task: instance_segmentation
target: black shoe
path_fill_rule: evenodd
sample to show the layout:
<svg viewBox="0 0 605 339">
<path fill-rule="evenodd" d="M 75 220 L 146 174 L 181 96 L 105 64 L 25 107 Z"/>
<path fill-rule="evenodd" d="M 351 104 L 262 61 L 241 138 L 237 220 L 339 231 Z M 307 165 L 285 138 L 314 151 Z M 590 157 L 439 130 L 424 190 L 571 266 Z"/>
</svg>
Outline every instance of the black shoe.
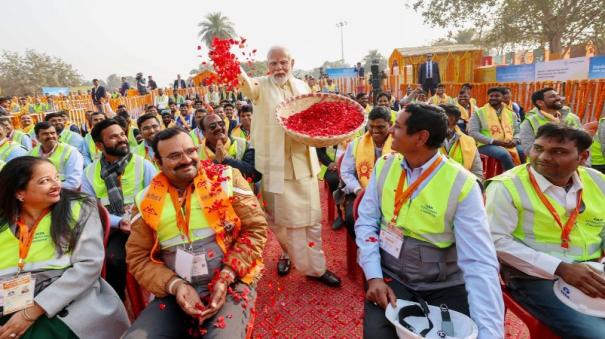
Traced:
<svg viewBox="0 0 605 339">
<path fill-rule="evenodd" d="M 344 223 L 344 222 L 339 214 L 336 219 L 334 221 L 332 225 L 332 229 L 335 230 L 341 229 Z"/>
<path fill-rule="evenodd" d="M 340 287 L 341 283 L 341 280 L 335 274 L 328 270 L 326 270 L 326 271 L 321 277 L 315 278 L 317 279 L 321 282 L 331 287 Z"/>
<path fill-rule="evenodd" d="M 285 257 L 281 257 L 278 261 L 277 267 L 278 275 L 283 276 L 287 275 L 290 271 L 291 266 L 291 262 L 289 258 Z"/>
</svg>

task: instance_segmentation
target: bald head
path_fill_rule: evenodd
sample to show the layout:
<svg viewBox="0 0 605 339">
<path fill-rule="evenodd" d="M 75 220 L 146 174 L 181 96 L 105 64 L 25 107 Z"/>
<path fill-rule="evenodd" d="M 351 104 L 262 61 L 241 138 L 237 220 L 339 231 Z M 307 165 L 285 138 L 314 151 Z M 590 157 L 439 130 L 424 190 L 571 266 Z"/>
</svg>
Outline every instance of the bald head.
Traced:
<svg viewBox="0 0 605 339">
<path fill-rule="evenodd" d="M 267 66 L 270 74 L 274 81 L 281 85 L 285 84 L 289 80 L 294 63 L 294 61 L 291 56 L 287 48 L 280 46 L 273 46 L 267 54 Z"/>
</svg>

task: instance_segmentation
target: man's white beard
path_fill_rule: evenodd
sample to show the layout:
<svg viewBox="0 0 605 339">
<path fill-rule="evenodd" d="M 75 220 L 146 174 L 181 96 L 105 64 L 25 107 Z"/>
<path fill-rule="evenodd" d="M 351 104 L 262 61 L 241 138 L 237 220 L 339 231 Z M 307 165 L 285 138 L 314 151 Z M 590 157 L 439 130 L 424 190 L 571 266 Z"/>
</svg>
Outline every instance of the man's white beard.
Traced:
<svg viewBox="0 0 605 339">
<path fill-rule="evenodd" d="M 282 86 L 288 81 L 291 76 L 291 73 L 288 73 L 287 75 L 281 76 L 272 75 L 273 80 L 279 85 Z"/>
</svg>

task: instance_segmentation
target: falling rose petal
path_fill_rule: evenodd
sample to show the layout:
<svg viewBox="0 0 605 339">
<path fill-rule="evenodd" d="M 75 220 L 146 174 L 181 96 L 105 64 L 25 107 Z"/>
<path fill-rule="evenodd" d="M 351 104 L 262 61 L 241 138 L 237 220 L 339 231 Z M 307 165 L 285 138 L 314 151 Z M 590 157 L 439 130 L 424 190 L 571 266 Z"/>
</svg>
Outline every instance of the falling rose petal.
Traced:
<svg viewBox="0 0 605 339">
<path fill-rule="evenodd" d="M 315 245 L 315 243 L 313 242 L 309 242 L 308 245 L 310 247 L 314 247 Z"/>
<path fill-rule="evenodd" d="M 247 39 L 243 37 L 240 37 L 240 43 L 243 44 L 247 41 Z"/>
<path fill-rule="evenodd" d="M 253 49 L 252 52 L 254 55 L 256 53 L 257 49 Z"/>
<path fill-rule="evenodd" d="M 199 44 L 197 47 L 197 50 L 201 50 L 201 46 Z"/>
<path fill-rule="evenodd" d="M 160 310 L 162 310 L 162 311 L 166 309 L 166 304 L 164 303 L 160 303 L 159 306 Z"/>
<path fill-rule="evenodd" d="M 207 253 L 208 260 L 209 259 L 210 259 L 214 258 L 215 254 L 213 250 L 211 249 L 209 249 Z"/>
<path fill-rule="evenodd" d="M 366 242 L 376 243 L 379 240 L 376 237 L 372 236 L 370 236 L 367 240 L 366 238 Z"/>
</svg>

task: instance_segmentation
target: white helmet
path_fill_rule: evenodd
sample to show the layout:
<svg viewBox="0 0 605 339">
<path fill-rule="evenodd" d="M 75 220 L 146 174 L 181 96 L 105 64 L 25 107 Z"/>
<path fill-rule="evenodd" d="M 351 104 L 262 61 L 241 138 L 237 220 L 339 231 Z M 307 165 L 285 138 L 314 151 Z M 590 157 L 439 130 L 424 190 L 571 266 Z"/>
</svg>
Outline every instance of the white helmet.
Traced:
<svg viewBox="0 0 605 339">
<path fill-rule="evenodd" d="M 398 299 L 397 305 L 394 309 L 389 303 L 385 311 L 386 318 L 395 326 L 398 337 L 402 339 L 415 338 L 454 338 L 475 339 L 478 335 L 478 328 L 472 319 L 459 312 L 447 309 L 447 306 L 443 305 L 441 307 L 428 305 L 422 300 L 420 303 Z M 449 321 L 446 319 L 449 315 Z"/>
<path fill-rule="evenodd" d="M 558 278 L 553 285 L 555 295 L 565 304 L 571 308 L 581 313 L 597 317 L 605 317 L 605 299 L 589 297 L 580 290 L 564 281 L 565 280 Z M 585 263 L 603 274 L 604 270 L 604 264 L 596 262 L 585 262 Z"/>
</svg>

